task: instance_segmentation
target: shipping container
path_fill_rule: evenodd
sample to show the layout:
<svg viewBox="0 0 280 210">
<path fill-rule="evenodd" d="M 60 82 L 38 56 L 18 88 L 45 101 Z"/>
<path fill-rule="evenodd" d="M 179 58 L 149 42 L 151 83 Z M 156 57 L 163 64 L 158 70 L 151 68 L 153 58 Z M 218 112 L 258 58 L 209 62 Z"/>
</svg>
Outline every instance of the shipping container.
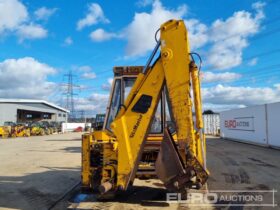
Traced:
<svg viewBox="0 0 280 210">
<path fill-rule="evenodd" d="M 230 139 L 239 141 L 243 141 L 249 143 L 257 144 L 265 146 L 280 147 L 280 126 L 276 123 L 279 119 L 280 115 L 280 103 L 267 104 L 243 108 L 225 111 L 220 113 L 220 117 L 221 137 L 226 139 Z"/>
<path fill-rule="evenodd" d="M 276 103 L 268 104 L 266 105 L 267 111 L 267 125 L 268 143 L 269 145 L 275 147 L 280 147 L 280 126 L 279 122 L 280 118 L 280 102 Z"/>
<path fill-rule="evenodd" d="M 204 128 L 204 133 L 208 135 L 219 135 L 220 133 L 220 118 L 219 114 L 205 114 L 204 116 L 203 114 Z"/>
</svg>

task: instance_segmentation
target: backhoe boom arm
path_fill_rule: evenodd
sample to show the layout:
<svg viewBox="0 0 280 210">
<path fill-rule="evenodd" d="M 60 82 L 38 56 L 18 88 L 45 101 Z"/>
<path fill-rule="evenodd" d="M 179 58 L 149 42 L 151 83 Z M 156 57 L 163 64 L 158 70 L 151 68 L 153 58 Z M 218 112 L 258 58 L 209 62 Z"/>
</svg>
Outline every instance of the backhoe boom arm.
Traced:
<svg viewBox="0 0 280 210">
<path fill-rule="evenodd" d="M 194 132 L 192 112 L 192 101 L 190 96 L 191 82 L 195 83 L 193 88 L 194 94 L 197 100 L 195 104 L 196 111 L 201 111 L 200 102 L 200 90 L 197 86 L 199 82 L 198 78 L 191 74 L 191 70 L 197 70 L 189 58 L 189 46 L 186 28 L 183 21 L 178 21 L 172 20 L 163 24 L 160 28 L 160 40 L 161 56 L 156 61 L 151 68 L 148 68 L 146 72 L 138 75 L 136 82 L 115 120 L 112 122 L 111 127 L 118 143 L 117 162 L 117 177 L 116 184 L 118 188 L 125 189 L 128 187 L 129 183 L 133 182 L 138 165 L 156 108 L 158 103 L 164 86 L 166 86 L 168 94 L 167 95 L 171 108 L 172 118 L 176 125 L 176 131 L 178 139 L 178 151 L 176 148 L 173 155 L 178 156 L 178 165 L 182 165 L 180 170 L 180 175 L 175 174 L 170 177 L 163 177 L 163 180 L 167 186 L 172 179 L 172 182 L 181 181 L 183 185 L 190 182 L 191 176 L 196 176 L 198 182 L 202 184 L 206 181 L 207 177 L 206 169 L 204 164 L 205 158 L 204 138 L 202 134 Z M 171 135 L 166 134 L 163 141 L 173 141 Z M 160 157 L 164 158 L 164 151 L 160 151 Z M 201 112 L 197 114 L 200 118 Z M 199 129 L 203 128 L 200 125 Z M 161 150 L 164 150 L 162 146 Z"/>
</svg>

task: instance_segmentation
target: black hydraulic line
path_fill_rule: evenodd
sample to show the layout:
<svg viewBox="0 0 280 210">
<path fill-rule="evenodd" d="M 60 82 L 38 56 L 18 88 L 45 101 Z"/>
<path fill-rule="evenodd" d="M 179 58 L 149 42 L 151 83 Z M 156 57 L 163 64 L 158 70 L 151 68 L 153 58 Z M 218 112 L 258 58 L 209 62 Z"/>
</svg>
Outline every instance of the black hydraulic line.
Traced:
<svg viewBox="0 0 280 210">
<path fill-rule="evenodd" d="M 158 44 L 159 40 L 157 39 L 157 35 L 160 30 L 160 28 L 156 31 L 155 36 L 155 40 Z"/>
<path fill-rule="evenodd" d="M 156 53 L 159 48 L 160 44 L 160 42 L 157 42 L 157 43 L 153 51 L 146 64 L 143 71 L 145 74 L 148 68 L 149 69 L 151 63 Z"/>
<path fill-rule="evenodd" d="M 196 55 L 199 59 L 200 63 L 199 64 L 199 69 L 198 67 L 199 72 L 200 72 L 202 64 L 202 59 L 200 55 L 198 54 L 200 53 L 192 52 L 190 53 L 189 53 L 193 61 L 195 62 L 193 55 Z"/>
</svg>

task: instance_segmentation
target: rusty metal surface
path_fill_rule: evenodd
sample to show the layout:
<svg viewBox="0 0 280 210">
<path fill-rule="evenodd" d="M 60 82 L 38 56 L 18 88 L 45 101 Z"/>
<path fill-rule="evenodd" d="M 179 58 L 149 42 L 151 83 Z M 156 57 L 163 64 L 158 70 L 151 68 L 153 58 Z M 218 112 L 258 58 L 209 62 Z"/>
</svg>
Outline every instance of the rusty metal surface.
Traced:
<svg viewBox="0 0 280 210">
<path fill-rule="evenodd" d="M 158 157 L 156 161 L 155 167 L 158 178 L 163 182 L 166 187 L 167 188 L 171 190 L 177 190 L 181 188 L 182 187 L 181 183 L 184 182 L 189 181 L 189 177 L 184 169 L 184 167 L 180 158 L 175 144 L 173 138 L 172 140 L 172 136 L 167 129 L 165 129 L 164 136 L 164 138 L 161 144 L 160 151 L 158 155 Z"/>
<path fill-rule="evenodd" d="M 167 189 L 174 191 L 180 191 L 186 188 L 194 188 L 198 189 L 202 187 L 206 183 L 208 176 L 207 172 L 202 168 L 198 161 L 194 156 L 189 153 L 186 155 L 187 163 L 186 167 L 184 167 L 183 162 L 180 158 L 180 156 L 178 152 L 177 147 L 168 129 L 165 129 L 164 136 L 156 162 L 155 167 L 156 173 L 158 177 L 164 184 Z"/>
</svg>

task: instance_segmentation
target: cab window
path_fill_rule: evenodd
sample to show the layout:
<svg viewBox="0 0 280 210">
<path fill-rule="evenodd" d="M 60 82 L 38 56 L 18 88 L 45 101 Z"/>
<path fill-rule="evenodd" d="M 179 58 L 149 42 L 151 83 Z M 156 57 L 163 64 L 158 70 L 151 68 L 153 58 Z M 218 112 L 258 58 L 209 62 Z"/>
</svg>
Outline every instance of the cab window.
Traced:
<svg viewBox="0 0 280 210">
<path fill-rule="evenodd" d="M 114 90 L 113 92 L 109 111 L 106 125 L 106 129 L 110 130 L 111 131 L 110 125 L 115 118 L 118 112 L 121 102 L 121 81 L 122 80 L 118 79 L 116 80 L 115 81 Z"/>
</svg>

